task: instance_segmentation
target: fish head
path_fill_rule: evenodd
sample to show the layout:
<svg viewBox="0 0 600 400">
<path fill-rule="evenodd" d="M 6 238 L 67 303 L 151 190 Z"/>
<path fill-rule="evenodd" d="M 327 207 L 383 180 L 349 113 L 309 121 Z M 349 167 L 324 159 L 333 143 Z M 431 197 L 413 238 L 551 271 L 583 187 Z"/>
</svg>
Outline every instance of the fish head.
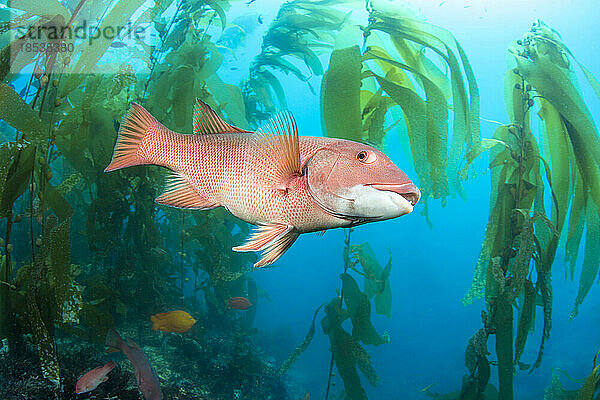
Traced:
<svg viewBox="0 0 600 400">
<path fill-rule="evenodd" d="M 318 150 L 308 159 L 303 167 L 303 174 L 307 175 L 308 187 L 311 198 L 328 213 L 350 221 L 350 225 L 356 225 L 368 222 L 384 220 L 401 216 L 412 212 L 414 206 L 420 199 L 420 191 L 405 174 L 383 152 L 364 144 L 338 139 L 331 142 Z"/>
<path fill-rule="evenodd" d="M 84 380 L 80 379 L 76 384 L 75 393 L 77 394 L 81 394 L 86 393 L 94 389 L 96 387 L 94 386 L 89 384 L 88 380 Z"/>
</svg>

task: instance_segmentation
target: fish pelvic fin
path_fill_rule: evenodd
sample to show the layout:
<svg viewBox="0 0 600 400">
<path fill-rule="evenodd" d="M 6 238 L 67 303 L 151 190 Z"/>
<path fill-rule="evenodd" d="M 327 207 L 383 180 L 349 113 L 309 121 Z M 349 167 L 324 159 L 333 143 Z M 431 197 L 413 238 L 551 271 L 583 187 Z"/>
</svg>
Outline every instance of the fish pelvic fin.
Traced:
<svg viewBox="0 0 600 400">
<path fill-rule="evenodd" d="M 271 164 L 270 168 L 266 168 L 264 172 L 268 183 L 280 190 L 287 191 L 289 180 L 295 176 L 302 175 L 298 132 L 296 123 L 291 113 L 286 111 L 276 115 L 257 131 L 254 141 L 261 156 Z"/>
<path fill-rule="evenodd" d="M 263 224 L 256 226 L 244 245 L 233 247 L 232 251 L 242 252 L 255 251 L 259 251 L 266 247 L 270 243 L 278 239 L 292 230 L 294 228 L 289 225 L 277 223 L 269 223 L 267 224 Z"/>
<path fill-rule="evenodd" d="M 283 255 L 295 241 L 299 235 L 292 226 L 284 224 L 272 223 L 257 226 L 244 245 L 232 248 L 235 251 L 263 251 L 261 259 L 253 266 L 257 268 L 271 264 Z"/>
<path fill-rule="evenodd" d="M 155 200 L 157 203 L 178 208 L 185 209 L 206 210 L 218 207 L 220 205 L 208 200 L 199 194 L 189 181 L 188 178 L 181 174 L 173 171 L 168 177 L 164 193 Z"/>
<path fill-rule="evenodd" d="M 231 125 L 226 122 L 207 104 L 200 99 L 196 99 L 194 110 L 193 133 L 197 135 L 227 133 L 249 133 L 249 132 L 237 127 Z"/>
<path fill-rule="evenodd" d="M 110 352 L 118 352 L 122 351 L 123 345 L 125 344 L 124 342 L 118 333 L 112 328 L 108 330 L 107 337 L 106 336 L 105 345 L 110 348 L 107 350 Z"/>
<path fill-rule="evenodd" d="M 293 244 L 300 234 L 292 230 L 268 245 L 264 250 L 261 255 L 261 259 L 256 263 L 254 265 L 255 268 L 259 268 L 273 263 L 281 257 Z"/>
<path fill-rule="evenodd" d="M 111 163 L 103 171 L 108 172 L 130 166 L 144 164 L 148 163 L 144 155 L 141 147 L 143 139 L 150 133 L 163 130 L 168 132 L 168 129 L 161 124 L 147 111 L 140 105 L 133 102 L 130 108 L 124 117 L 120 125 Z"/>
</svg>

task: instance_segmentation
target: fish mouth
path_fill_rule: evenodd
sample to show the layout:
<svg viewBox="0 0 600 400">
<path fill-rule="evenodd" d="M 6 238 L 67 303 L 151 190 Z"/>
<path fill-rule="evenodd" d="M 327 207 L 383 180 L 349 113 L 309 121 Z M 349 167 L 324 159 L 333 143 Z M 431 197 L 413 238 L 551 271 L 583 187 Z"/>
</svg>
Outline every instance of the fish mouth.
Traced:
<svg viewBox="0 0 600 400">
<path fill-rule="evenodd" d="M 400 195 L 406 199 L 412 206 L 416 205 L 419 200 L 421 196 L 421 192 L 415 185 L 411 183 L 395 184 L 386 184 L 375 183 L 367 185 L 375 189 L 383 191 L 389 191 Z"/>
</svg>

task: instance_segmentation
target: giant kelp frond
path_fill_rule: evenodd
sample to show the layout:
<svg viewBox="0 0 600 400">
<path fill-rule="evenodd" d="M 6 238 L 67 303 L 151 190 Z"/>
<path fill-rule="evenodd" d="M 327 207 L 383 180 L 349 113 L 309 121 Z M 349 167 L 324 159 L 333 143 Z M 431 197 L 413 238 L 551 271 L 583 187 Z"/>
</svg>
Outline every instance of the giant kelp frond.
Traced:
<svg viewBox="0 0 600 400">
<path fill-rule="evenodd" d="M 347 14 L 332 7 L 323 8 L 323 2 L 307 0 L 286 1 L 280 8 L 276 17 L 264 35 L 260 54 L 255 57 L 251 66 L 248 80 L 244 84 L 244 94 L 247 107 L 248 116 L 256 124 L 267 118 L 278 109 L 287 108 L 285 94 L 278 78 L 273 72 L 281 72 L 294 75 L 299 79 L 308 83 L 310 89 L 314 92 L 308 81 L 312 76 L 323 75 L 324 70 L 318 55 L 332 48 L 334 40 L 335 32 L 340 30 L 348 18 Z"/>
<path fill-rule="evenodd" d="M 522 40 L 516 41 L 509 50 L 509 60 L 515 67 L 506 72 L 504 98 L 510 124 L 497 129 L 493 137 L 497 144 L 492 150 L 490 164 L 492 189 L 488 224 L 476 268 L 472 287 L 464 301 L 470 302 L 485 292 L 490 322 L 495 332 L 501 396 L 512 396 L 512 377 L 515 364 L 524 369 L 527 365 L 520 362 L 528 336 L 535 324 L 536 305 L 543 308 L 543 329 L 537 357 L 531 366 L 531 372 L 541 364 L 545 344 L 552 326 L 552 300 L 551 269 L 559 243 L 564 245 L 572 274 L 584 228 L 586 232 L 585 253 L 579 289 L 572 316 L 576 315 L 578 307 L 597 277 L 600 263 L 600 248 L 596 239 L 600 234 L 598 207 L 600 175 L 600 141 L 596 127 L 582 95 L 569 57 L 574 58 L 555 31 L 538 21 Z M 513 332 L 513 306 L 518 301 L 520 311 L 515 339 Z M 594 89 L 598 86 L 595 79 L 583 66 L 584 74 Z M 566 243 L 559 240 L 562 232 L 566 232 Z M 534 134 L 533 129 L 540 126 L 539 135 Z"/>
<path fill-rule="evenodd" d="M 367 2 L 369 14 L 368 24 L 362 28 L 364 41 L 362 48 L 356 46 L 344 47 L 352 33 L 350 27 L 340 33 L 321 86 L 321 112 L 323 132 L 327 136 L 344 138 L 383 147 L 385 135 L 394 127 L 398 129 L 405 154 L 413 163 L 425 204 L 428 197 L 441 198 L 461 193 L 460 179 L 466 177 L 474 159 L 498 142 L 493 141 L 481 142 L 479 127 L 479 97 L 477 84 L 464 50 L 449 32 L 420 20 L 402 4 L 386 4 L 385 13 L 377 8 L 382 4 Z M 451 109 L 454 123 L 451 134 L 448 122 Z M 346 116 L 342 121 L 338 117 L 341 112 Z"/>
</svg>

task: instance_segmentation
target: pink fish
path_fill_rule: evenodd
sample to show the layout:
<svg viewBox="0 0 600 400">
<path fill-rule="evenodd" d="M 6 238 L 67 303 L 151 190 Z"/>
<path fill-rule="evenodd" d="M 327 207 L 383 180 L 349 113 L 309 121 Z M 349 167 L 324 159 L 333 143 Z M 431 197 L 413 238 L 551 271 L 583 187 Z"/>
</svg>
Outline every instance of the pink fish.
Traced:
<svg viewBox="0 0 600 400">
<path fill-rule="evenodd" d="M 383 153 L 369 146 L 341 139 L 298 136 L 296 124 L 290 113 L 279 114 L 257 132 L 249 132 L 230 125 L 222 119 L 206 104 L 198 100 L 194 112 L 194 135 L 175 133 L 163 126 L 142 107 L 134 103 L 121 123 L 112 161 L 105 170 L 107 172 L 134 165 L 150 164 L 164 166 L 172 171 L 165 192 L 156 199 L 158 203 L 180 208 L 205 210 L 223 206 L 240 219 L 257 226 L 244 245 L 233 247 L 233 251 L 262 251 L 262 257 L 254 267 L 272 264 L 293 244 L 300 234 L 356 225 L 398 217 L 411 212 L 420 197 L 420 191 L 402 171 Z"/>
<path fill-rule="evenodd" d="M 107 375 L 111 372 L 116 365 L 115 361 L 110 360 L 106 365 L 92 369 L 86 373 L 77 381 L 76 386 L 75 393 L 80 394 L 89 392 L 97 388 L 99 384 L 103 383 L 108 379 Z"/>
<path fill-rule="evenodd" d="M 114 329 L 109 329 L 107 335 L 105 344 L 109 347 L 109 351 L 121 351 L 126 356 L 133 366 L 137 383 L 140 390 L 146 400 L 163 400 L 163 395 L 160 386 L 159 378 L 152 367 L 146 356 L 138 345 L 129 338 L 124 341 Z"/>
</svg>

